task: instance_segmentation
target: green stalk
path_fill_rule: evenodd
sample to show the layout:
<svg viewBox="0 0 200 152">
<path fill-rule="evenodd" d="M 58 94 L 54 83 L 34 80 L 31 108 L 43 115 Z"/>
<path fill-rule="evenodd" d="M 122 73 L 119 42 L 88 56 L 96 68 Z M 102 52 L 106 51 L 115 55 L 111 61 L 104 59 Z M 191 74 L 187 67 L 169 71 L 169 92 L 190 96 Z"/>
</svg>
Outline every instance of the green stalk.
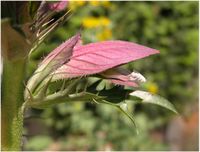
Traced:
<svg viewBox="0 0 200 152">
<path fill-rule="evenodd" d="M 12 62 L 6 61 L 4 61 L 2 85 L 2 107 L 1 122 L 1 126 L 2 134 L 1 132 L 2 146 L 2 150 L 20 150 L 21 148 L 22 135 L 23 127 L 23 110 L 22 106 L 24 101 L 23 98 L 23 81 L 24 77 L 25 61 L 23 60 L 20 60 Z"/>
<path fill-rule="evenodd" d="M 2 41 L 1 42 L 2 46 L 3 68 L 2 82 L 1 86 L 2 91 L 1 118 L 1 144 L 2 150 L 11 151 L 21 150 L 22 141 L 23 123 L 23 106 L 24 100 L 23 96 L 24 84 L 23 86 L 25 76 L 26 62 L 26 58 L 28 51 L 30 48 L 25 39 L 25 38 L 10 26 L 10 22 L 7 18 L 1 21 L 2 34 L 1 32 Z"/>
</svg>

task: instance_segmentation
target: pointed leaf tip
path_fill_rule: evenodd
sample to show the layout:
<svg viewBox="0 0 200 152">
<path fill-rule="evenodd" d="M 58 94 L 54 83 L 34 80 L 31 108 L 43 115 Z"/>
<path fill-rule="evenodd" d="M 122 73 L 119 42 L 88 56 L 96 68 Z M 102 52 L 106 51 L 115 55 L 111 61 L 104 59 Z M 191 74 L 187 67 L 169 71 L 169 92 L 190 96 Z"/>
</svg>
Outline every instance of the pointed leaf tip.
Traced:
<svg viewBox="0 0 200 152">
<path fill-rule="evenodd" d="M 76 35 L 67 40 L 55 49 L 46 57 L 45 58 L 42 62 L 41 65 L 47 63 L 47 64 L 52 61 L 55 61 L 61 65 L 68 60 L 69 60 L 69 59 L 72 55 L 72 53 L 73 49 L 78 42 L 79 42 L 81 35 L 82 34 L 78 33 Z"/>
<path fill-rule="evenodd" d="M 172 104 L 166 99 L 158 95 L 154 95 L 148 92 L 142 91 L 136 90 L 138 91 L 135 91 L 129 94 L 132 96 L 138 97 L 139 98 L 143 100 L 141 102 L 145 103 L 149 103 L 156 104 L 160 106 L 170 110 L 177 114 L 178 114 L 178 113 L 175 108 L 173 104 Z"/>
</svg>

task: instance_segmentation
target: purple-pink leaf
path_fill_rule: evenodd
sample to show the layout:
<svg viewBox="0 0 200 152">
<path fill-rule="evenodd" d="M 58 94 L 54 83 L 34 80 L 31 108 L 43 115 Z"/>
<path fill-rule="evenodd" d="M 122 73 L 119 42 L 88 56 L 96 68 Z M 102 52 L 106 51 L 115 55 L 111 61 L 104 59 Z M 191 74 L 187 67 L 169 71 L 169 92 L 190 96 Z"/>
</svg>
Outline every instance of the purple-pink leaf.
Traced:
<svg viewBox="0 0 200 152">
<path fill-rule="evenodd" d="M 48 55 L 41 63 L 40 65 L 44 67 L 51 63 L 51 66 L 55 66 L 51 69 L 55 69 L 59 67 L 69 60 L 72 55 L 73 51 L 73 49 L 78 42 L 79 44 L 80 37 L 80 33 L 77 34 L 69 39 L 63 43 L 49 54 Z"/>
<path fill-rule="evenodd" d="M 62 78 L 70 78 L 88 75 L 99 73 L 120 65 L 146 57 L 153 54 L 160 53 L 157 50 L 140 45 L 135 43 L 123 41 L 115 40 L 117 41 L 108 41 L 93 43 L 81 46 L 76 46 L 74 49 L 73 54 L 69 62 L 68 62 L 55 71 L 55 74 L 59 74 L 55 77 Z"/>
</svg>

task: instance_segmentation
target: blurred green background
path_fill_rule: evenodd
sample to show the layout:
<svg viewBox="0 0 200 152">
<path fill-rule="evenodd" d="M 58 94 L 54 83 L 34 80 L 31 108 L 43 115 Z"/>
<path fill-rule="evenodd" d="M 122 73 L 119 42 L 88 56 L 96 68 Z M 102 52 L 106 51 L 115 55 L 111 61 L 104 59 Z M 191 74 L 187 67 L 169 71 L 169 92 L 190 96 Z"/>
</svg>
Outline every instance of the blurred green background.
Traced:
<svg viewBox="0 0 200 152">
<path fill-rule="evenodd" d="M 127 118 L 122 115 L 117 109 L 104 105 L 97 105 L 90 103 L 79 102 L 67 104 L 61 104 L 45 110 L 30 110 L 27 114 L 25 121 L 25 131 L 24 150 L 152 150 L 198 150 L 198 17 L 198 2 L 183 1 L 173 2 L 141 2 L 131 1 L 127 2 L 95 1 L 70 1 L 67 9 L 71 9 L 73 11 L 72 15 L 64 25 L 56 30 L 48 40 L 43 44 L 40 47 L 32 57 L 29 65 L 28 74 L 31 75 L 43 57 L 54 48 L 81 29 L 83 43 L 120 39 L 134 42 L 160 50 L 160 54 L 128 64 L 127 68 L 138 71 L 147 78 L 147 82 L 144 87 L 150 92 L 158 94 L 166 98 L 174 104 L 180 115 L 176 115 L 171 112 L 159 107 L 152 105 L 141 105 L 131 102 L 129 109 L 133 113 L 140 130 L 140 135 L 136 134 L 135 129 Z M 114 89 L 112 95 L 118 94 Z"/>
</svg>

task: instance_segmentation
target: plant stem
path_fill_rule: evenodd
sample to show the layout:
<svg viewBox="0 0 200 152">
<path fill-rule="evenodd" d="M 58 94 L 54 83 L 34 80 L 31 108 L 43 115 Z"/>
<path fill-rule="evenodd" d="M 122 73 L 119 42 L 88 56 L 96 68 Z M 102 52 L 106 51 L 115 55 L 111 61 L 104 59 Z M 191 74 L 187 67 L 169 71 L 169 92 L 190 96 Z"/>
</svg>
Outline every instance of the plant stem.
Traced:
<svg viewBox="0 0 200 152">
<path fill-rule="evenodd" d="M 1 123 L 1 127 L 2 135 L 1 133 L 2 145 L 2 150 L 20 150 L 21 146 L 22 135 L 23 127 L 23 111 L 22 107 L 23 101 L 23 83 L 25 68 L 25 61 L 24 59 L 20 59 L 14 61 L 4 60 L 2 88 L 2 104 Z"/>
<path fill-rule="evenodd" d="M 2 39 L 1 43 L 2 47 L 3 67 L 3 71 L 1 87 L 2 91 L 1 118 L 1 136 L 2 150 L 11 151 L 15 151 L 20 150 L 21 146 L 23 127 L 23 105 L 24 101 L 23 92 L 24 88 L 23 83 L 25 77 L 26 61 L 26 57 L 28 53 L 28 50 L 30 50 L 30 46 L 22 35 L 14 29 L 10 24 L 10 19 L 2 19 L 1 24 L 2 33 L 1 34 Z"/>
</svg>

